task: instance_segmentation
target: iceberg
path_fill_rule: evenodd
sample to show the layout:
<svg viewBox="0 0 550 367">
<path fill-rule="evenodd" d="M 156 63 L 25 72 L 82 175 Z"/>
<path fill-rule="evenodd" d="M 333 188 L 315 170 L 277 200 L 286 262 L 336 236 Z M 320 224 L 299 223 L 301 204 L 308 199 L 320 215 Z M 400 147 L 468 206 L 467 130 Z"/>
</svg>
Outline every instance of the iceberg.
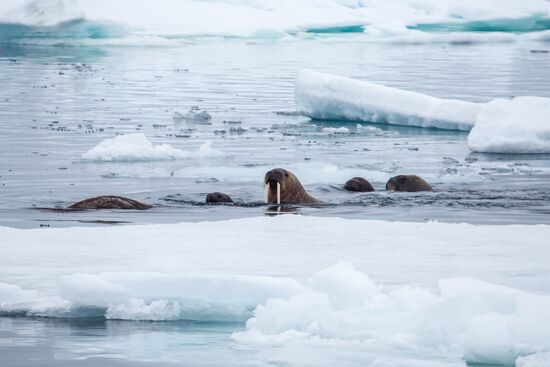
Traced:
<svg viewBox="0 0 550 367">
<path fill-rule="evenodd" d="M 316 72 L 311 70 L 302 70 L 297 78 L 295 88 L 295 100 L 298 112 L 311 118 L 323 120 L 340 120 L 361 121 L 386 124 L 468 131 L 472 128 L 481 104 L 449 99 L 442 99 L 415 92 L 385 86 L 373 83 L 330 74 Z"/>
<path fill-rule="evenodd" d="M 536 97 L 518 97 L 510 100 L 496 99 L 484 105 L 477 117 L 475 125 L 468 137 L 468 145 L 474 152 L 493 153 L 550 153 L 550 98 Z"/>
</svg>

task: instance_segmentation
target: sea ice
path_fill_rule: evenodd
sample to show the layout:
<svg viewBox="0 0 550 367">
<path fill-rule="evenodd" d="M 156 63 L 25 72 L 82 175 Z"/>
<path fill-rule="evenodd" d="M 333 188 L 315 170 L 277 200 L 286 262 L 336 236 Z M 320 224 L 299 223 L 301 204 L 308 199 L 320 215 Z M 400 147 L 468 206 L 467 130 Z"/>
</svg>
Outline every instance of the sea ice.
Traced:
<svg viewBox="0 0 550 367">
<path fill-rule="evenodd" d="M 188 121 L 193 122 L 204 123 L 210 121 L 212 117 L 209 113 L 205 111 L 200 111 L 199 113 L 199 108 L 197 107 L 192 107 L 183 117 L 184 119 Z"/>
<path fill-rule="evenodd" d="M 309 288 L 299 294 L 286 299 L 275 298 L 257 307 L 252 318 L 247 321 L 247 331 L 233 334 L 236 340 L 249 344 L 302 345 L 323 340 L 337 344 L 361 345 L 366 348 L 396 350 L 411 354 L 429 353 L 434 356 L 444 351 L 470 363 L 512 365 L 518 357 L 550 350 L 550 321 L 547 316 L 550 305 L 550 297 L 528 293 L 471 279 L 450 279 L 439 281 L 439 292 L 431 292 L 422 288 L 409 287 L 388 291 L 374 284 L 367 275 L 354 269 L 350 263 L 339 263 L 314 275 L 308 282 Z"/>
<path fill-rule="evenodd" d="M 23 230 L 0 227 L 0 312 L 55 317 L 98 317 L 134 320 L 157 320 L 246 321 L 246 330 L 233 335 L 238 342 L 297 351 L 331 348 L 346 351 L 369 350 L 385 360 L 401 353 L 416 361 L 395 366 L 422 366 L 418 359 L 452 358 L 457 366 L 463 360 L 474 363 L 512 365 L 519 356 L 518 365 L 532 367 L 550 351 L 550 326 L 546 243 L 550 226 L 473 225 L 436 223 L 405 223 L 308 217 L 290 215 L 271 218 L 254 218 L 212 222 L 97 228 L 72 228 Z M 527 279 L 530 286 L 539 289 L 539 294 L 475 279 L 473 277 L 516 285 Z"/>
<path fill-rule="evenodd" d="M 510 100 L 500 99 L 494 100 L 484 105 L 477 117 L 475 125 L 468 137 L 468 144 L 471 150 L 478 152 L 493 153 L 550 153 L 550 98 L 536 97 L 518 97 Z"/>
<path fill-rule="evenodd" d="M 295 99 L 298 112 L 312 118 L 324 120 L 340 120 L 361 121 L 399 125 L 426 127 L 467 131 L 471 129 L 479 109 L 479 104 L 451 99 L 441 99 L 418 93 L 385 86 L 335 75 L 317 72 L 309 70 L 302 70 L 296 80 L 295 93 Z"/>
<path fill-rule="evenodd" d="M 550 153 L 550 98 L 536 97 L 518 97 L 510 100 L 498 99 L 485 103 L 477 103 L 437 98 L 417 93 L 334 75 L 303 70 L 296 79 L 295 96 L 298 112 L 315 119 L 360 121 L 457 130 L 471 130 L 467 140 L 471 150 L 479 152 L 496 153 Z M 335 134 L 346 128 L 324 128 L 323 132 Z"/>
<path fill-rule="evenodd" d="M 422 35 L 429 39 L 429 33 L 419 29 L 434 27 L 439 31 L 498 30 L 503 29 L 511 33 L 544 30 L 550 5 L 546 0 L 512 1 L 501 1 L 496 5 L 495 0 L 464 1 L 456 0 L 428 0 L 424 1 L 396 0 L 392 1 L 338 0 L 233 0 L 204 1 L 182 0 L 119 0 L 114 3 L 109 0 L 35 0 L 24 2 L 17 0 L 2 0 L 0 4 L 0 22 L 25 24 L 29 26 L 60 25 L 72 20 L 101 21 L 120 24 L 137 29 L 137 34 L 151 36 L 167 35 L 190 36 L 232 36 L 276 39 L 303 32 L 314 33 L 365 32 L 370 38 L 379 39 Z M 477 32 L 478 36 L 485 38 L 484 32 Z M 474 38 L 476 33 L 471 32 L 469 37 Z"/>
<path fill-rule="evenodd" d="M 96 146 L 83 154 L 82 158 L 87 161 L 102 162 L 129 161 L 145 161 L 168 160 L 182 159 L 205 158 L 223 158 L 228 156 L 224 152 L 211 148 L 211 142 L 207 142 L 201 145 L 197 151 L 193 152 L 185 151 L 171 147 L 169 144 L 154 144 L 142 133 L 136 133 L 117 136 L 115 138 L 107 139 L 101 142 Z"/>
</svg>

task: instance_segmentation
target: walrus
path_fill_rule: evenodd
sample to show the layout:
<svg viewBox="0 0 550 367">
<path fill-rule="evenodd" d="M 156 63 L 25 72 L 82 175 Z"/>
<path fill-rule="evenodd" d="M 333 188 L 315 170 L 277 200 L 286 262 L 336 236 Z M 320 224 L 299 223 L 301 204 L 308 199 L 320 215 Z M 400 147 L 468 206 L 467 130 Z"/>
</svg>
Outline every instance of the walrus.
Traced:
<svg viewBox="0 0 550 367">
<path fill-rule="evenodd" d="M 354 177 L 346 182 L 344 186 L 344 189 L 348 191 L 361 192 L 370 192 L 375 191 L 371 184 L 370 185 L 369 181 L 364 178 L 360 177 Z"/>
<path fill-rule="evenodd" d="M 206 203 L 231 203 L 235 202 L 231 199 L 231 197 L 226 194 L 219 192 L 213 192 L 215 193 L 211 193 L 207 194 L 206 199 Z"/>
<path fill-rule="evenodd" d="M 305 190 L 297 177 L 287 170 L 281 168 L 277 168 L 266 173 L 264 178 L 265 196 L 265 203 L 288 204 L 312 204 L 319 203 L 321 201 L 309 195 Z"/>
<path fill-rule="evenodd" d="M 83 200 L 69 206 L 68 209 L 82 210 L 87 209 L 116 209 L 139 210 L 143 210 L 148 209 L 152 207 L 151 205 L 145 204 L 129 198 L 117 196 L 100 196 L 96 197 Z"/>
<path fill-rule="evenodd" d="M 416 192 L 423 191 L 432 191 L 432 188 L 425 180 L 418 176 L 414 175 L 399 175 L 390 178 L 386 184 L 386 189 L 392 191 Z"/>
</svg>

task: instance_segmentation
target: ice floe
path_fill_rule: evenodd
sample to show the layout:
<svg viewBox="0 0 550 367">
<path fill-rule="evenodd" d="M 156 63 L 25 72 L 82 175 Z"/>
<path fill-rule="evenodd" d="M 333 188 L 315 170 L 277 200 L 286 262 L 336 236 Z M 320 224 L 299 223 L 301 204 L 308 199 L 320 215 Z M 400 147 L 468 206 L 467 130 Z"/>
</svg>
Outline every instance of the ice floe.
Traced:
<svg viewBox="0 0 550 367">
<path fill-rule="evenodd" d="M 82 159 L 86 161 L 103 162 L 108 162 L 123 161 L 127 162 L 136 161 L 149 161 L 164 160 L 187 159 L 214 158 L 224 158 L 228 155 L 211 147 L 211 142 L 207 142 L 201 145 L 197 151 L 184 151 L 173 147 L 168 144 L 154 144 L 142 133 L 136 133 L 117 136 L 113 138 L 104 140 L 96 146 L 83 154 Z"/>
<path fill-rule="evenodd" d="M 418 359 L 435 360 L 443 356 L 458 365 L 464 360 L 472 363 L 514 365 L 529 367 L 543 365 L 550 350 L 549 297 L 546 243 L 550 226 L 510 226 L 431 223 L 401 223 L 292 216 L 273 218 L 255 218 L 212 222 L 101 228 L 73 228 L 22 230 L 0 227 L 2 257 L 0 261 L 0 313 L 56 317 L 104 317 L 110 319 L 164 321 L 181 319 L 188 320 L 246 322 L 246 329 L 233 335 L 238 343 L 303 351 L 335 348 L 346 351 L 368 350 L 383 360 L 403 355 L 417 362 L 393 366 L 420 366 Z"/>
<path fill-rule="evenodd" d="M 479 109 L 479 104 L 456 100 L 442 99 L 414 92 L 330 74 L 316 72 L 309 70 L 302 70 L 296 81 L 295 92 L 295 99 L 298 112 L 315 119 L 328 120 L 339 120 L 362 121 L 400 125 L 468 131 L 472 127 Z"/>
<path fill-rule="evenodd" d="M 296 79 L 295 98 L 298 112 L 315 119 L 360 121 L 420 127 L 470 131 L 468 144 L 472 151 L 491 153 L 550 153 L 550 98 L 538 97 L 518 97 L 510 100 L 498 99 L 485 103 L 476 103 L 438 98 L 418 93 L 335 75 L 303 70 Z M 333 128 L 327 128 L 329 133 L 339 133 Z"/>
<path fill-rule="evenodd" d="M 534 97 L 519 97 L 510 100 L 498 99 L 485 104 L 477 117 L 476 122 L 468 137 L 468 144 L 471 150 L 478 152 L 493 153 L 550 153 L 550 98 Z"/>
</svg>

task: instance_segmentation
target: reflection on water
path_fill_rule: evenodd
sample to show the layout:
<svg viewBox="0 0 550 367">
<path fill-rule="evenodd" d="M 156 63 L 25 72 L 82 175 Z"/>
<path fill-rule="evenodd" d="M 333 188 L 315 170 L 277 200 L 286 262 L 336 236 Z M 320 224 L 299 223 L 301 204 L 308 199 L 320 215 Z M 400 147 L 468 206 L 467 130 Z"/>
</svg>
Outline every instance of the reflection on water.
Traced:
<svg viewBox="0 0 550 367">
<path fill-rule="evenodd" d="M 216 365 L 220 360 L 211 357 L 213 353 L 231 365 L 247 366 L 252 364 L 253 353 L 231 341 L 231 333 L 242 329 L 244 325 L 229 323 L 201 323 L 181 321 L 175 322 L 130 322 L 107 320 L 102 318 L 66 319 L 32 319 L 0 317 L 0 351 L 3 366 L 70 366 L 76 364 L 87 366 L 159 366 L 186 365 L 201 366 Z"/>
<path fill-rule="evenodd" d="M 244 329 L 244 325 L 228 323 L 164 322 L 134 322 L 97 319 L 29 319 L 0 317 L 0 353 L 4 367 L 25 366 L 57 366 L 67 367 L 77 365 L 87 367 L 136 366 L 226 366 L 335 365 L 358 366 L 368 365 L 380 359 L 377 348 L 358 348 L 356 344 L 335 343 L 323 343 L 323 348 L 300 345 L 298 350 L 290 348 L 267 347 L 261 348 L 240 344 L 232 340 L 231 333 Z M 463 362 L 443 354 L 423 361 L 424 356 L 396 351 L 390 358 L 418 365 L 453 367 L 464 366 Z M 490 367 L 504 367 L 499 364 Z"/>
</svg>

